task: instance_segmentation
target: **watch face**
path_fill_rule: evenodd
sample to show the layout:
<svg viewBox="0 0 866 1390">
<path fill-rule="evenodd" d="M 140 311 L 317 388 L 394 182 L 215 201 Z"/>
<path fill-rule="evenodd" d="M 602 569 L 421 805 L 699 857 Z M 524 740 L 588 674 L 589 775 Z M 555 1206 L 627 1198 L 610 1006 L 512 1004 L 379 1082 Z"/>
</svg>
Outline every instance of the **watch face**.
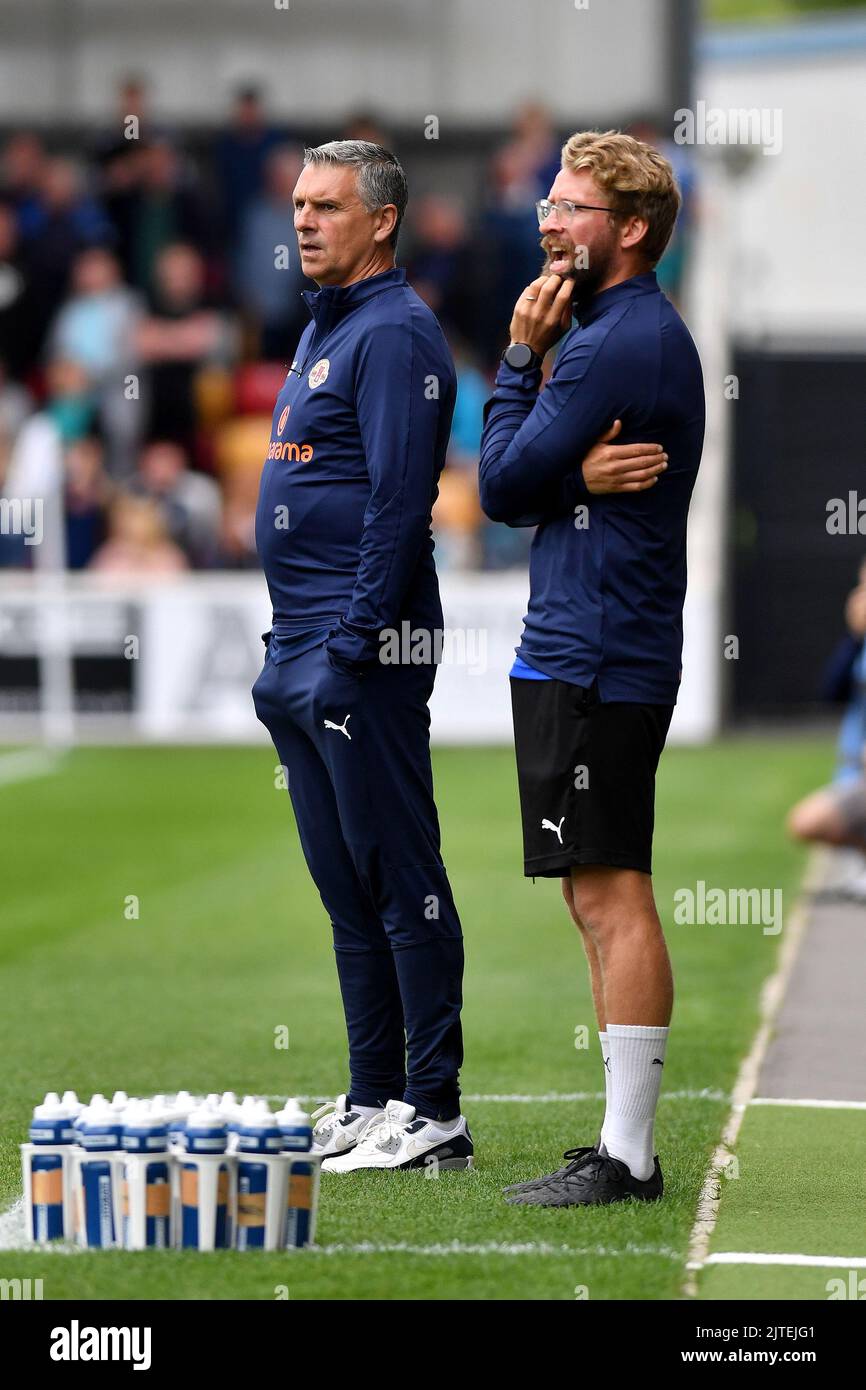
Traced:
<svg viewBox="0 0 866 1390">
<path fill-rule="evenodd" d="M 526 368 L 532 360 L 533 355 L 531 350 L 527 344 L 518 343 L 510 345 L 505 354 L 505 358 L 508 364 L 513 368 L 519 370 Z"/>
</svg>

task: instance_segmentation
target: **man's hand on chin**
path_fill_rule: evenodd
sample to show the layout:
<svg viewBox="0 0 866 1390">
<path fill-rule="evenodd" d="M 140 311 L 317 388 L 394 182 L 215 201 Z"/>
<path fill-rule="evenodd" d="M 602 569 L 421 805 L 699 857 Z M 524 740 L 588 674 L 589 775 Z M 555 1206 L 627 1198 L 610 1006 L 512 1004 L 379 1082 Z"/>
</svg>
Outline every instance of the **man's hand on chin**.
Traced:
<svg viewBox="0 0 866 1390">
<path fill-rule="evenodd" d="M 522 293 L 515 306 L 509 329 L 511 343 L 526 343 L 539 357 L 543 357 L 571 325 L 572 310 L 571 305 L 574 283 L 571 278 L 550 274 L 538 277 Z"/>
</svg>

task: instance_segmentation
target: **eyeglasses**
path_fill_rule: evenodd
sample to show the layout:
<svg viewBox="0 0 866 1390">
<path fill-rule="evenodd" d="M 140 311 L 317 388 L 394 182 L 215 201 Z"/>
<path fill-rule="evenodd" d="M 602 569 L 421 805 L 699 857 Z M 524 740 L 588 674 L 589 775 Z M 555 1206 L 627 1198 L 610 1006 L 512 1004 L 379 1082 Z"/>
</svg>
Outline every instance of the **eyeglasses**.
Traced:
<svg viewBox="0 0 866 1390">
<path fill-rule="evenodd" d="M 554 202 L 544 198 L 535 203 L 539 226 L 555 213 L 563 223 L 569 223 L 577 212 L 586 211 L 604 211 L 613 214 L 614 210 L 609 207 L 578 204 L 566 199 Z"/>
</svg>

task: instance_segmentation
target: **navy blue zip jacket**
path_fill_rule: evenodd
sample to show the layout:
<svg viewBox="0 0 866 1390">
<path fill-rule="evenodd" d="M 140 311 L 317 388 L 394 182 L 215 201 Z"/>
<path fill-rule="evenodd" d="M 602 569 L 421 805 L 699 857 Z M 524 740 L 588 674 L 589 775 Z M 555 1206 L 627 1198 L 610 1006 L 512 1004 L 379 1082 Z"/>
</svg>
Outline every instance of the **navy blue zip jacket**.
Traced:
<svg viewBox="0 0 866 1390">
<path fill-rule="evenodd" d="M 328 640 L 328 654 L 337 665 L 359 671 L 379 654 L 379 632 L 408 619 L 414 628 L 434 630 L 443 626 L 429 521 L 449 438 L 457 383 L 451 355 L 434 314 L 406 283 L 405 269 L 395 268 L 350 285 L 303 293 L 314 320 L 306 328 L 274 410 L 270 445 L 261 480 L 256 517 L 256 540 L 273 604 L 272 655 L 277 662 Z"/>
<path fill-rule="evenodd" d="M 541 369 L 519 372 L 501 364 L 493 398 L 487 403 L 480 461 L 480 501 L 489 518 L 513 525 L 538 525 L 530 555 L 530 598 L 519 654 L 527 664 L 548 676 L 586 687 L 597 678 L 600 700 L 675 704 L 678 690 L 682 647 L 682 611 L 686 586 L 686 520 L 703 444 L 705 407 L 700 360 L 688 330 L 650 272 L 633 277 L 597 294 L 578 314 L 578 323 L 563 339 L 551 377 L 539 395 Z M 591 495 L 579 467 L 584 456 L 617 417 L 623 421 L 616 443 L 657 442 L 669 453 L 668 467 L 655 485 L 642 492 Z"/>
</svg>

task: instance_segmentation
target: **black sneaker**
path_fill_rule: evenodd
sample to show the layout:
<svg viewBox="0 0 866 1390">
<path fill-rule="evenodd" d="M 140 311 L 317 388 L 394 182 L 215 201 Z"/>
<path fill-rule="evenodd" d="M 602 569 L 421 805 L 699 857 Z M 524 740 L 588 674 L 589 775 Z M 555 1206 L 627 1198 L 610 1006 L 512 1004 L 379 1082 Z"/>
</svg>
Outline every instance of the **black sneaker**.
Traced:
<svg viewBox="0 0 866 1390">
<path fill-rule="evenodd" d="M 587 1155 L 597 1152 L 601 1143 L 600 1138 L 598 1142 L 592 1146 L 573 1148 L 565 1151 L 562 1156 L 568 1162 L 553 1173 L 530 1180 L 520 1182 L 506 1186 L 502 1191 L 506 1194 L 530 1189 L 562 1177 L 577 1167 L 581 1166 Z"/>
<path fill-rule="evenodd" d="M 649 1179 L 642 1181 L 634 1178 L 626 1164 L 612 1157 L 593 1151 L 571 1166 L 571 1170 L 552 1176 L 546 1181 L 507 1197 L 508 1204 L 554 1207 L 578 1205 L 608 1204 L 633 1198 L 645 1201 L 657 1200 L 663 1196 L 663 1179 L 657 1155 L 654 1160 L 654 1171 Z"/>
</svg>

